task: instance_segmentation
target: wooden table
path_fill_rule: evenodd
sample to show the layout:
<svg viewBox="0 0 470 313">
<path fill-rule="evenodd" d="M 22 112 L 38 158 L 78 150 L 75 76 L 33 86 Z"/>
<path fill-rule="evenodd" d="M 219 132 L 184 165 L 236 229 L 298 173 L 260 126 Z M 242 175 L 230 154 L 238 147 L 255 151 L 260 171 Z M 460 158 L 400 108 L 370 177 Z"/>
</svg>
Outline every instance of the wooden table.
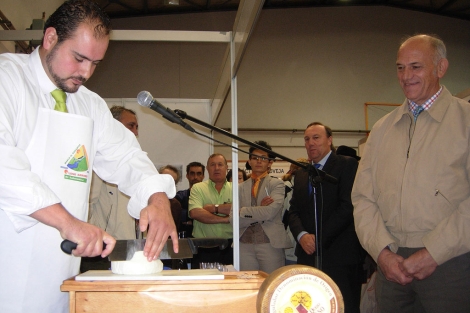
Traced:
<svg viewBox="0 0 470 313">
<path fill-rule="evenodd" d="M 219 312 L 230 313 L 234 312 L 251 313 L 256 312 L 256 301 L 259 288 L 267 276 L 265 272 L 251 271 L 244 272 L 224 272 L 224 280 L 198 280 L 184 281 L 180 280 L 158 281 L 75 281 L 74 277 L 64 281 L 60 290 L 69 292 L 70 306 L 70 313 L 87 312 L 107 313 L 134 312 L 145 313 L 149 312 L 180 313 L 187 312 L 196 313 Z"/>
</svg>

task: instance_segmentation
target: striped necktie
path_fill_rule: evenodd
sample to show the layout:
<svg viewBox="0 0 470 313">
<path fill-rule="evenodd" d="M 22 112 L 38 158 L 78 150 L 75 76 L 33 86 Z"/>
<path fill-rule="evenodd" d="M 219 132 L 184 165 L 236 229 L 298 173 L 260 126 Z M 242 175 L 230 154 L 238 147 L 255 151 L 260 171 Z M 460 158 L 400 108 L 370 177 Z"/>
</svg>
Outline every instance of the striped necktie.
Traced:
<svg viewBox="0 0 470 313">
<path fill-rule="evenodd" d="M 57 89 L 53 91 L 52 90 L 51 94 L 54 99 L 55 99 L 56 103 L 54 110 L 61 112 L 69 113 L 68 112 L 66 104 L 66 97 L 67 97 L 65 92 L 59 89 Z"/>
</svg>

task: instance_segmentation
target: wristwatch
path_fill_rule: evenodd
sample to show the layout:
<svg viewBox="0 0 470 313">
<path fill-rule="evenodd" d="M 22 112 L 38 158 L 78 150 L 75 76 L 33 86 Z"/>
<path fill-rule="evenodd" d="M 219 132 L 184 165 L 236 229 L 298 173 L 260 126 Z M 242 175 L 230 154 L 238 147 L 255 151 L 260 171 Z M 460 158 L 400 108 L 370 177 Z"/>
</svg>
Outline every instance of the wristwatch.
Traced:
<svg viewBox="0 0 470 313">
<path fill-rule="evenodd" d="M 215 211 L 214 214 L 218 214 L 218 212 L 219 204 L 215 204 L 214 207 L 215 207 Z"/>
</svg>

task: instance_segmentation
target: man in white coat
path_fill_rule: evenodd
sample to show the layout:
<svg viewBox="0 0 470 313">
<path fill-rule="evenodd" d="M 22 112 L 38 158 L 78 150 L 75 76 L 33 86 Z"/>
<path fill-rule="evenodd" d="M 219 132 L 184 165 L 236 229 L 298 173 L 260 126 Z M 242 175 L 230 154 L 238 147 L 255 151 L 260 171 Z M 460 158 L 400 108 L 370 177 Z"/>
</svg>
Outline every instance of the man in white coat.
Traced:
<svg viewBox="0 0 470 313">
<path fill-rule="evenodd" d="M 30 55 L 0 54 L 0 312 L 14 313 L 19 312 L 68 312 L 68 294 L 60 292 L 62 281 L 79 273 L 80 256 L 99 256 L 106 257 L 115 247 L 115 239 L 100 228 L 87 223 L 89 186 L 93 170 L 108 182 L 118 184 L 120 189 L 131 197 L 128 208 L 130 215 L 140 219 L 140 230 L 149 229 L 144 253 L 149 261 L 157 257 L 169 237 L 177 239 L 176 229 L 171 215 L 168 198 L 175 195 L 175 185 L 170 175 L 159 175 L 153 164 L 141 149 L 134 135 L 112 117 L 103 99 L 82 85 L 92 74 L 99 62 L 103 59 L 109 43 L 110 21 L 95 3 L 88 0 L 70 0 L 62 4 L 45 23 L 43 44 Z M 78 244 L 71 256 L 60 251 L 60 243 L 64 238 Z M 174 248 L 178 249 L 177 240 L 174 241 Z M 108 246 L 103 251 L 103 241 Z"/>
</svg>

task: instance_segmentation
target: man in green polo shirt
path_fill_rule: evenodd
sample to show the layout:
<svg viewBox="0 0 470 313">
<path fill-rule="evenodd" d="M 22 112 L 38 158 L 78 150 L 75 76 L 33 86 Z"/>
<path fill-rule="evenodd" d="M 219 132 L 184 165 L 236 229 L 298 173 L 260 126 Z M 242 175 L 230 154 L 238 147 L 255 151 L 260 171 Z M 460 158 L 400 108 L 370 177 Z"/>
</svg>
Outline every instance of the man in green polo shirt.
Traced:
<svg viewBox="0 0 470 313">
<path fill-rule="evenodd" d="M 230 212 L 232 200 L 232 184 L 226 180 L 226 176 L 228 168 L 226 158 L 220 154 L 213 154 L 208 159 L 206 168 L 209 174 L 209 180 L 204 181 L 193 185 L 191 189 L 189 200 L 189 215 L 194 221 L 192 237 L 199 238 L 215 237 L 229 239 L 229 247 L 223 250 L 217 248 L 209 249 L 199 249 L 198 253 L 193 259 L 193 268 L 197 268 L 200 262 L 218 262 L 224 264 L 233 264 L 233 250 L 231 246 L 233 234 L 232 228 L 228 216 Z"/>
</svg>

